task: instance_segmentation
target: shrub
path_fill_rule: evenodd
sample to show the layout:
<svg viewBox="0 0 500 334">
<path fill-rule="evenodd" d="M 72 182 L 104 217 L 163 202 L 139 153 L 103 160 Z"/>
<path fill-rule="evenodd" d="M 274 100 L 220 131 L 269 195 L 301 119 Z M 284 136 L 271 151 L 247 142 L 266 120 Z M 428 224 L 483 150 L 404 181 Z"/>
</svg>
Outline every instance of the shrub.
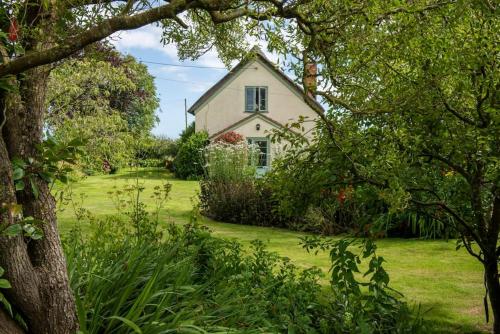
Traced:
<svg viewBox="0 0 500 334">
<path fill-rule="evenodd" d="M 181 133 L 178 140 L 179 142 L 179 144 L 181 144 L 187 141 L 188 138 L 195 133 L 195 123 L 193 122 L 191 122 Z"/>
<path fill-rule="evenodd" d="M 66 119 L 60 123 L 57 129 L 54 133 L 54 137 L 60 141 L 68 141 L 73 138 L 79 138 L 86 142 L 83 148 L 83 153 L 79 158 L 78 164 L 81 170 L 90 175 L 96 173 L 109 173 L 111 169 L 116 168 L 125 167 L 132 160 L 133 154 L 132 144 L 133 138 L 128 128 L 127 122 L 117 113 L 107 114 L 97 112 L 90 116 L 77 116 L 72 119 Z"/>
<path fill-rule="evenodd" d="M 139 167 L 161 167 L 166 168 L 167 162 L 169 160 L 176 156 L 179 147 L 177 141 L 166 137 L 158 136 L 148 136 L 139 141 L 135 150 L 135 160 Z"/>
<path fill-rule="evenodd" d="M 195 179 L 203 175 L 203 165 L 204 163 L 202 151 L 204 147 L 208 144 L 208 134 L 205 132 L 195 132 L 186 141 L 180 144 L 179 150 L 173 162 L 174 172 L 177 177 L 184 179 Z"/>
<path fill-rule="evenodd" d="M 259 152 L 257 148 L 241 140 L 234 144 L 222 140 L 207 146 L 204 152 L 206 162 L 205 169 L 205 178 L 201 181 L 200 204 L 202 213 L 209 217 L 221 221 L 240 224 L 266 226 L 278 226 L 282 223 L 279 217 L 274 212 L 274 202 L 271 197 L 270 189 L 264 183 L 256 179 L 256 163 Z"/>
<path fill-rule="evenodd" d="M 266 250 L 261 241 L 254 241 L 249 251 L 244 250 L 239 243 L 215 238 L 205 228 L 198 226 L 194 215 L 191 223 L 181 227 L 172 224 L 164 231 L 159 231 L 158 205 L 153 213 L 146 212 L 139 196 L 144 188 L 138 184 L 121 191 L 112 192 L 119 210 L 125 214 L 98 219 L 84 209 L 77 209 L 79 224 L 91 224 L 90 235 L 83 236 L 78 224 L 64 241 L 71 286 L 75 295 L 81 331 L 85 333 L 339 333 L 368 332 L 372 333 L 409 332 L 416 328 L 406 305 L 393 296 L 388 286 L 388 277 L 382 267 L 383 260 L 375 254 L 374 248 L 363 247 L 361 257 L 346 248 L 352 244 L 343 241 L 326 243 L 318 240 L 304 240 L 304 246 L 308 249 L 319 247 L 332 249 L 332 281 L 329 291 L 319 285 L 320 269 L 299 269 L 288 260 Z M 367 294 L 361 293 L 361 283 L 355 280 L 353 274 L 362 260 L 369 260 Z M 157 203 L 163 205 L 170 190 L 169 186 L 155 191 Z"/>
<path fill-rule="evenodd" d="M 273 168 L 265 177 L 267 186 L 271 189 L 273 199 L 276 204 L 275 209 L 282 216 L 287 228 L 328 235 L 335 235 L 345 233 L 350 233 L 356 235 L 393 236 L 439 238 L 457 235 L 441 222 L 423 211 L 407 208 L 401 211 L 391 212 L 387 203 L 384 199 L 385 194 L 369 184 L 349 184 L 343 175 L 339 175 L 330 153 L 330 148 L 326 149 L 314 142 L 307 150 L 312 156 L 304 156 L 302 148 L 292 148 L 282 157 L 273 161 Z M 322 168 L 318 168 L 312 161 L 317 162 L 321 161 Z"/>
<path fill-rule="evenodd" d="M 235 144 L 228 143 L 224 141 L 220 141 L 209 145 L 204 150 L 204 157 L 206 162 L 204 169 L 206 178 L 215 181 L 234 183 L 235 182 L 250 182 L 255 179 L 256 167 L 255 163 L 257 160 L 259 152 L 255 147 L 244 142 L 238 142 Z"/>
<path fill-rule="evenodd" d="M 231 223 L 249 225 L 266 226 L 285 227 L 285 222 L 275 211 L 275 202 L 272 198 L 270 190 L 263 182 L 257 181 L 235 182 L 221 182 L 208 179 L 205 179 L 200 182 L 200 205 L 202 213 L 208 217 L 220 221 Z"/>
</svg>

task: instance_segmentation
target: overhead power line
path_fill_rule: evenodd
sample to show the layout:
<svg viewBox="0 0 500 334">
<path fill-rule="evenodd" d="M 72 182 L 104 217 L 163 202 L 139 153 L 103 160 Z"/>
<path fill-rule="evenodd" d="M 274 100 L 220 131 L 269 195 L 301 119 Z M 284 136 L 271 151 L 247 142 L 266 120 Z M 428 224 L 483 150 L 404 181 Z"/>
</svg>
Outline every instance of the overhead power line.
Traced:
<svg viewBox="0 0 500 334">
<path fill-rule="evenodd" d="M 140 62 L 150 64 L 160 65 L 176 67 L 198 68 L 213 69 L 226 70 L 228 69 L 224 67 L 208 66 L 197 65 L 185 64 L 179 64 L 167 63 L 148 61 L 140 59 L 139 58 Z"/>
<path fill-rule="evenodd" d="M 212 82 L 202 81 L 195 81 L 181 80 L 166 78 L 155 76 L 154 78 L 156 79 L 168 81 L 184 83 L 189 84 L 199 84 L 212 86 L 216 83 Z M 294 94 L 284 93 L 268 92 L 269 95 L 293 96 L 295 96 Z M 227 89 L 244 92 L 246 90 L 245 89 L 229 87 L 225 87 L 225 89 Z"/>
</svg>

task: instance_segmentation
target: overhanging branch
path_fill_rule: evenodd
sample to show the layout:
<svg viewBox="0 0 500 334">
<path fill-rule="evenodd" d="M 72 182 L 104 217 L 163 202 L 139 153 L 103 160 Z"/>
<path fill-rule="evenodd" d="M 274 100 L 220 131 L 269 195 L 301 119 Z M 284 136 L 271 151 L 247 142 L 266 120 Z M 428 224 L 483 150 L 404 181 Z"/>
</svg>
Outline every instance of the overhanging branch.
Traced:
<svg viewBox="0 0 500 334">
<path fill-rule="evenodd" d="M 168 4 L 150 9 L 141 13 L 130 16 L 118 16 L 105 20 L 94 27 L 87 30 L 75 36 L 69 37 L 58 45 L 43 51 L 35 51 L 13 60 L 11 62 L 0 65 L 0 77 L 11 74 L 16 75 L 31 68 L 55 62 L 61 60 L 88 45 L 103 39 L 118 31 L 135 29 L 163 19 L 176 19 L 177 14 L 181 13 L 196 3 L 191 1 L 181 0 L 173 0 Z"/>
</svg>

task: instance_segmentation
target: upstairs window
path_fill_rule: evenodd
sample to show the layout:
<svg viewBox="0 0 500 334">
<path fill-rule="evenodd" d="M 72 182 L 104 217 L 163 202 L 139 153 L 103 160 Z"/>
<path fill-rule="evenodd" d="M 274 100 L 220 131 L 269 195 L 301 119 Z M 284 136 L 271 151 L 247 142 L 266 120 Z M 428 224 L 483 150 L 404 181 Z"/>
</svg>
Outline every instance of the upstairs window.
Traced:
<svg viewBox="0 0 500 334">
<path fill-rule="evenodd" d="M 267 87 L 259 86 L 246 86 L 245 89 L 245 112 L 268 112 L 268 98 Z"/>
</svg>

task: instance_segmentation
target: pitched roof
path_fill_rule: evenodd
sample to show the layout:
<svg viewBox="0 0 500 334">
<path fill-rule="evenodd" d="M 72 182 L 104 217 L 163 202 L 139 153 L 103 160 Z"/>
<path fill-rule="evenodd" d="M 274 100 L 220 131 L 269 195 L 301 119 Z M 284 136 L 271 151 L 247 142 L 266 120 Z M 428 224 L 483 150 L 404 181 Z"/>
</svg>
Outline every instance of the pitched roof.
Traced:
<svg viewBox="0 0 500 334">
<path fill-rule="evenodd" d="M 316 111 L 323 112 L 323 108 L 320 103 L 310 96 L 305 94 L 303 88 L 294 82 L 282 71 L 269 60 L 258 46 L 254 46 L 241 62 L 236 65 L 233 69 L 202 95 L 188 110 L 189 113 L 194 115 L 196 110 L 215 94 L 230 80 L 237 75 L 239 71 L 243 69 L 246 65 L 256 58 L 262 61 L 267 67 L 281 78 L 294 90 L 305 99 L 309 106 L 313 107 Z"/>
<path fill-rule="evenodd" d="M 217 137 L 242 125 L 255 118 L 261 118 L 262 120 L 266 121 L 271 124 L 288 130 L 295 134 L 300 135 L 300 134 L 296 132 L 291 129 L 286 127 L 282 124 L 261 113 L 254 113 L 236 122 L 212 135 L 211 135 L 209 139 L 212 139 Z"/>
</svg>

